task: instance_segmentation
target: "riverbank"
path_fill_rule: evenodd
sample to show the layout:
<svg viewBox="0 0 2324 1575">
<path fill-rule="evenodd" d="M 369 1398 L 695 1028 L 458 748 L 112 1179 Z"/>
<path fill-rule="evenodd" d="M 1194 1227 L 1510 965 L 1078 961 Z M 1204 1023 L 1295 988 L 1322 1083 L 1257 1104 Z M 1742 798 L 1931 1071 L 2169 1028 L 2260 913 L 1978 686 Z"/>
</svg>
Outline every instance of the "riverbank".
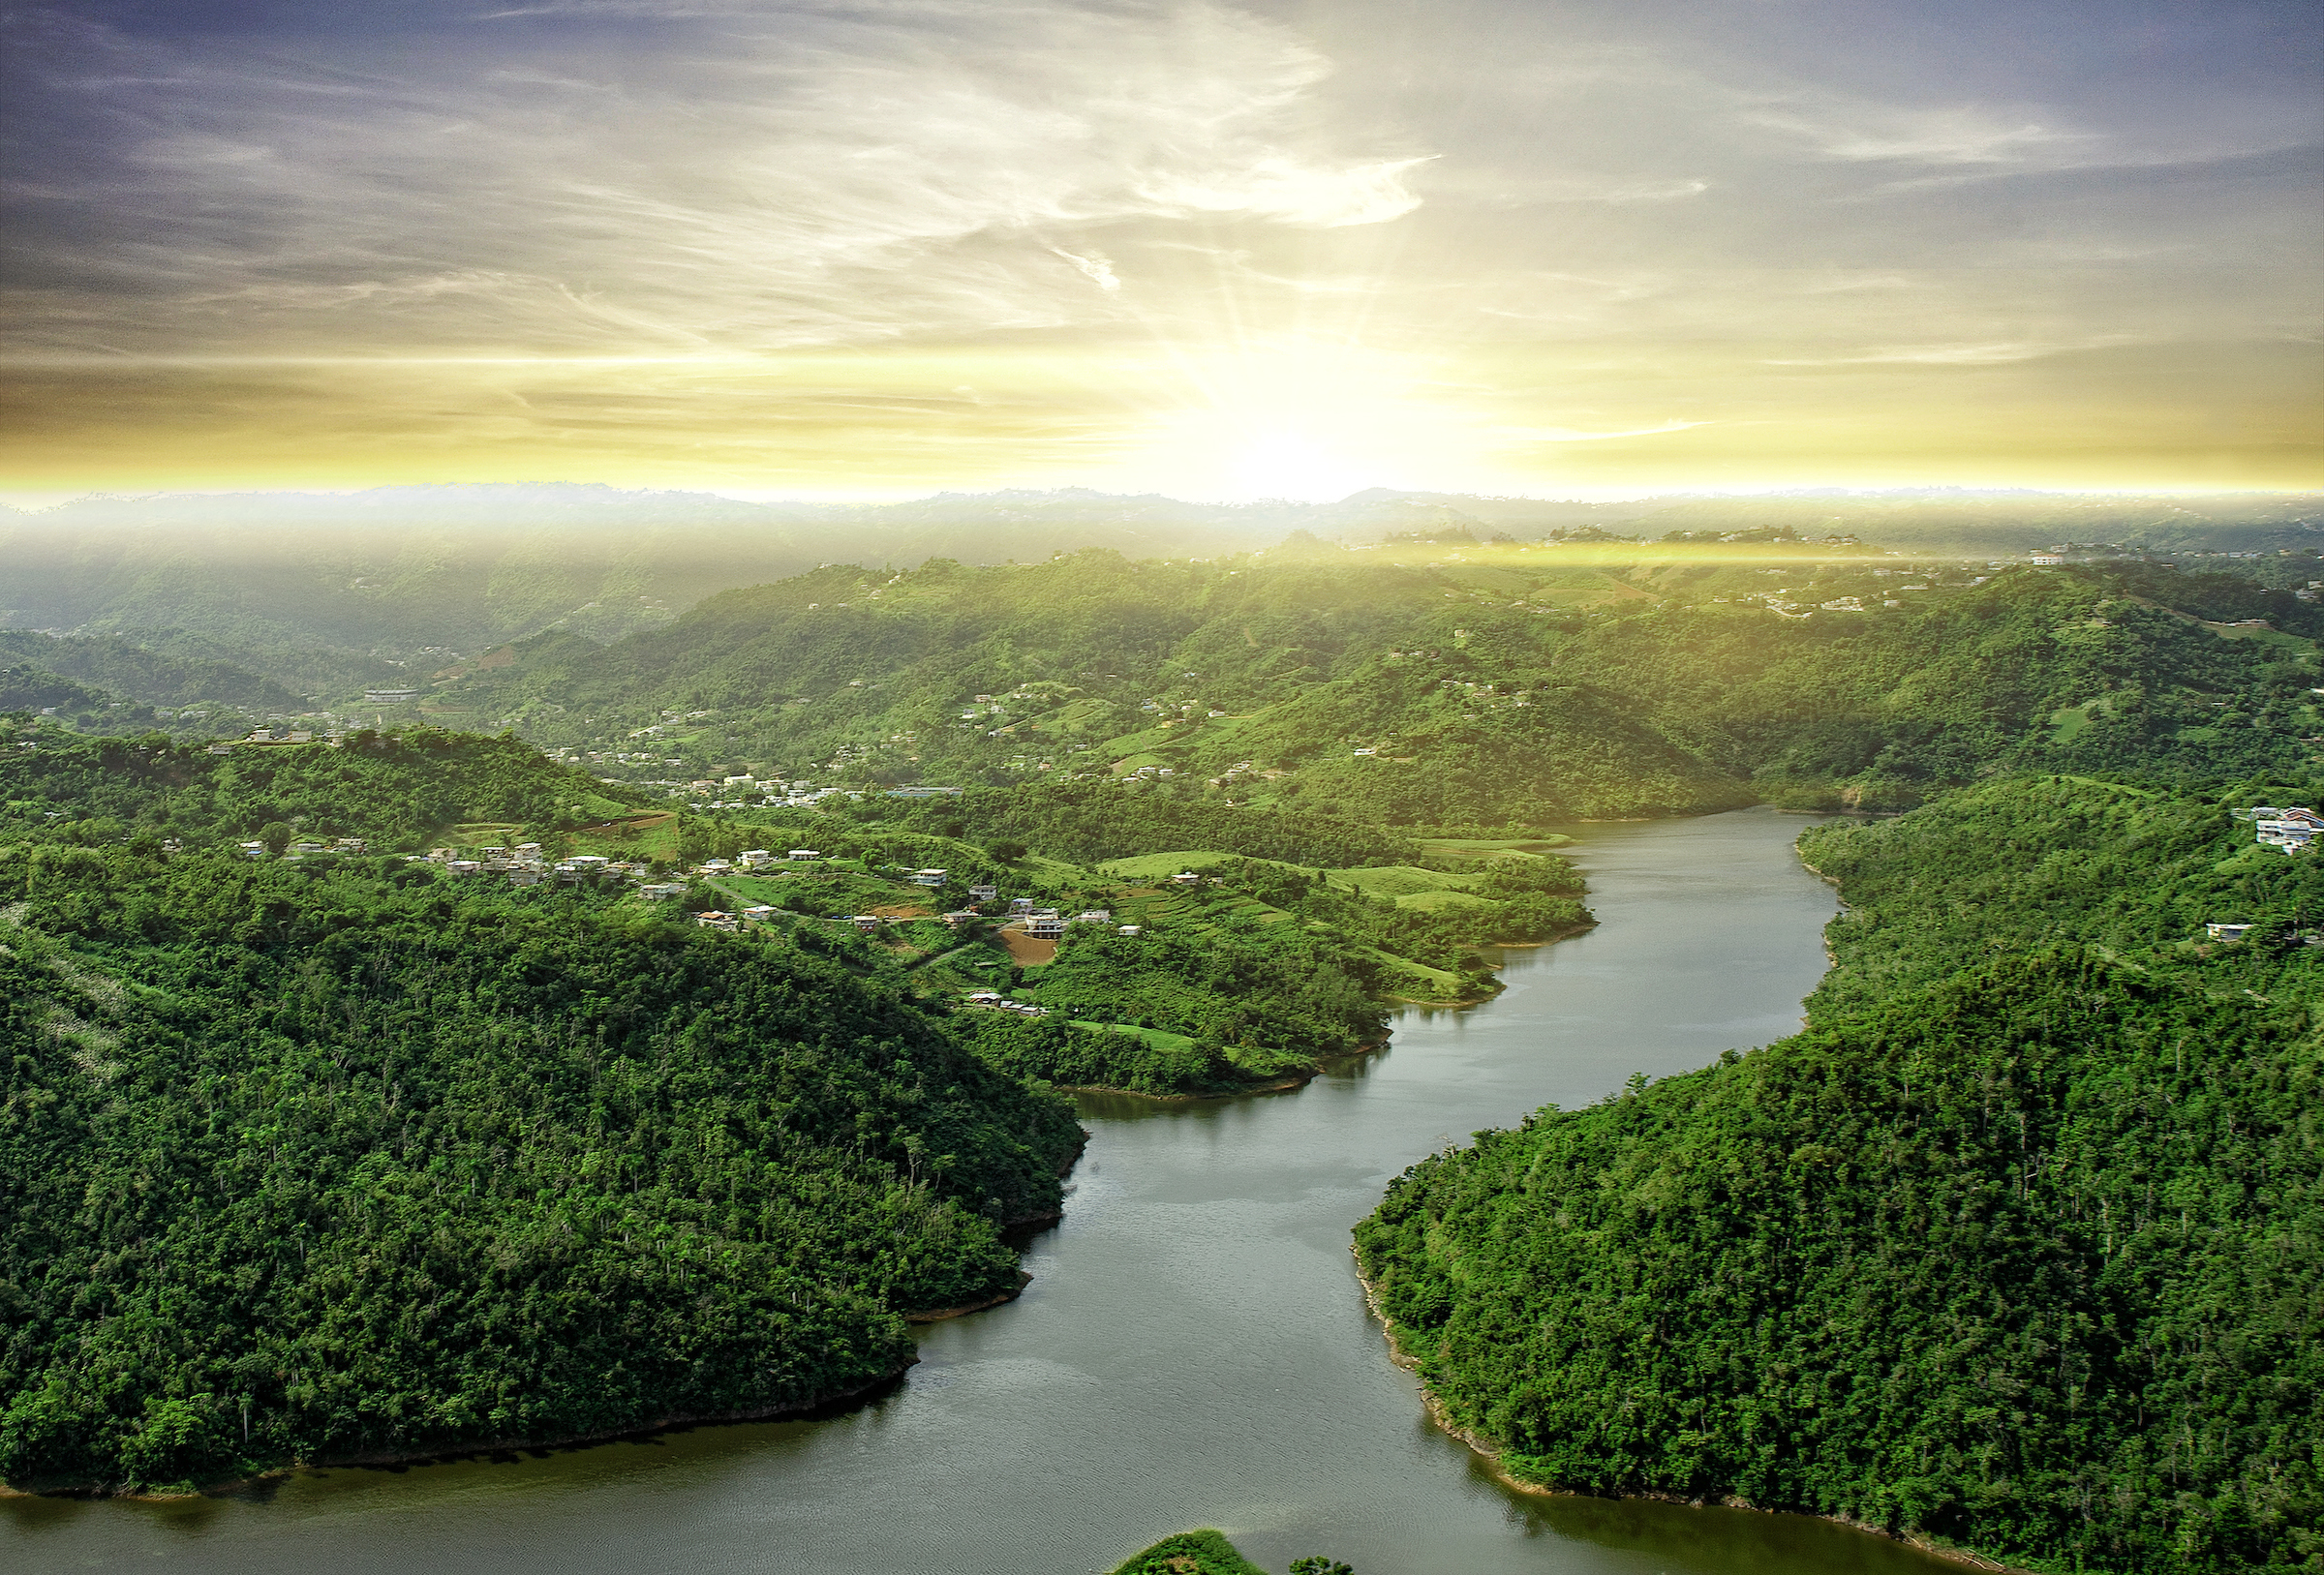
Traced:
<svg viewBox="0 0 2324 1575">
<path fill-rule="evenodd" d="M 843 1575 L 943 1568 L 968 1575 L 1111 1569 L 1130 1551 L 1195 1525 L 1220 1526 L 1262 1569 L 1330 1550 L 1371 1575 L 1616 1575 L 1681 1567 L 1699 1575 L 1934 1575 L 1955 1567 L 1814 1519 L 1509 1493 L 1487 1479 L 1465 1445 L 1417 1421 L 1411 1380 L 1383 1357 L 1361 1301 L 1347 1295 L 1347 1233 L 1412 1160 L 1551 1101 L 1575 1109 L 1605 1096 L 1635 1071 L 1668 1076 L 1789 1032 L 1822 965 L 1817 930 L 1831 912 L 1828 888 L 1799 872 L 1790 851 L 1796 817 L 1749 813 L 1591 829 L 1578 853 L 1601 926 L 1554 945 L 1508 949 L 1495 998 L 1474 1010 L 1398 1009 L 1385 1052 L 1338 1059 L 1296 1095 L 1165 1101 L 1075 1096 L 1091 1137 L 1062 1225 L 1025 1244 L 1033 1285 L 1004 1308 L 913 1328 L 920 1362 L 891 1395 L 809 1423 L 679 1428 L 653 1439 L 412 1469 L 294 1472 L 261 1490 L 167 1505 L 38 1501 L 0 1511 L 0 1566 L 119 1574 L 303 1575 L 319 1565 L 350 1575 L 494 1575 L 764 1566 Z"/>
<path fill-rule="evenodd" d="M 1513 1491 L 1544 1498 L 1609 1498 L 1674 1504 L 1693 1508 L 1721 1507 L 1768 1514 L 1797 1514 L 1835 1525 L 1993 1575 L 2038 1575 L 2032 1571 L 1995 1561 L 1979 1554 L 1846 1517 L 1822 1514 L 1808 1509 L 1763 1506 L 1731 1495 L 1714 1500 L 1656 1493 L 1603 1495 L 1554 1487 L 1517 1476 L 1505 1466 L 1501 1445 L 1455 1421 L 1420 1374 L 1419 1361 L 1402 1348 L 1393 1325 L 1380 1307 L 1376 1288 L 1360 1264 L 1354 1270 L 1372 1322 L 1381 1334 L 1391 1363 L 1416 1375 L 1425 1414 L 1438 1431 L 1465 1445 L 1494 1479 Z"/>
<path fill-rule="evenodd" d="M 302 1471 L 340 1469 L 383 1469 L 504 1457 L 520 1452 L 562 1451 L 625 1440 L 642 1440 L 683 1429 L 757 1422 L 820 1419 L 841 1414 L 894 1391 L 922 1358 L 915 1352 L 869 1382 L 817 1397 L 760 1408 L 703 1413 L 673 1413 L 654 1420 L 603 1430 L 543 1438 L 500 1439 L 454 1446 L 294 1460 L 251 1475 L 203 1484 L 181 1491 L 115 1492 L 98 1484 L 28 1490 L 0 1485 L 0 1499 L 109 1500 L 163 1504 L 201 1499 L 285 1479 Z M 986 1306 L 1012 1299 L 1024 1288 L 1021 1286 Z M 979 1309 L 967 1308 L 935 1316 L 951 1317 Z M 907 1322 L 923 1321 L 907 1313 Z"/>
</svg>

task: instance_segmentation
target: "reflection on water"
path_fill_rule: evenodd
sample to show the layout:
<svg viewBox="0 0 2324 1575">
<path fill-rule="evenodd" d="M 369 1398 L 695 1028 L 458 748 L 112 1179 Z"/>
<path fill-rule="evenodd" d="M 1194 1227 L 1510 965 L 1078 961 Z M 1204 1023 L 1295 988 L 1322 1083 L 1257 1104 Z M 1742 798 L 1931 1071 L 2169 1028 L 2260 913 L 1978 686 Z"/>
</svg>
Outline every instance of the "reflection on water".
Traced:
<svg viewBox="0 0 2324 1575">
<path fill-rule="evenodd" d="M 473 1458 L 398 1469 L 312 1471 L 181 1504 L 0 1499 L 0 1566 L 12 1571 L 149 1568 L 241 1572 L 767 1571 L 820 1575 L 1066 1575 L 1102 1569 L 1171 1530 L 1216 1524 L 1268 1569 L 1327 1548 L 1367 1575 L 1924 1575 L 1944 1568 L 1909 1550 L 1805 1518 L 1515 1494 L 1425 1419 L 1413 1379 L 1390 1362 L 1353 1277 L 1347 1232 L 1413 1159 L 1551 1101 L 1570 1106 L 1604 1097 L 1636 1071 L 1663 1075 L 1789 1032 L 1822 964 L 1819 933 L 1832 898 L 1789 854 L 1800 819 L 1747 812 L 1694 821 L 1587 829 L 1575 854 L 1591 874 L 1600 928 L 1557 947 L 1511 952 L 1504 995 L 1480 1008 L 1401 1010 L 1390 1049 L 1338 1063 L 1298 1093 L 1185 1104 L 1086 1096 L 1080 1106 L 1093 1135 L 1062 1221 L 1028 1245 L 1033 1284 L 1018 1303 L 918 1331 L 923 1363 L 888 1396 L 822 1420 L 704 1427 L 591 1447 Z"/>
</svg>

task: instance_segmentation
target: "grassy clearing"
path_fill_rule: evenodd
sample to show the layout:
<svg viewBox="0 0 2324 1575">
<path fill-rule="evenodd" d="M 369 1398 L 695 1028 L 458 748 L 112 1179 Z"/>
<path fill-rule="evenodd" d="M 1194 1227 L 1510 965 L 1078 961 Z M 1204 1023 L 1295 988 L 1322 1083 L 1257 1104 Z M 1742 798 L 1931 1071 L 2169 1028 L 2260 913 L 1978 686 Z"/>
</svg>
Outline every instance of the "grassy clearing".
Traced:
<svg viewBox="0 0 2324 1575">
<path fill-rule="evenodd" d="M 1091 1030 L 1116 1032 L 1141 1039 L 1157 1049 L 1170 1050 L 1191 1049 L 1199 1043 L 1191 1037 L 1157 1029 L 1118 1023 L 1108 1023 L 1083 1019 L 1069 1019 L 1070 1025 Z"/>
<path fill-rule="evenodd" d="M 1327 877 L 1332 886 L 1362 892 L 1368 895 L 1397 898 L 1425 894 L 1435 894 L 1465 889 L 1474 877 L 1448 873 L 1402 865 L 1328 870 Z"/>
<path fill-rule="evenodd" d="M 2049 742 L 2054 745 L 2065 743 L 2087 728 L 2096 716 L 2111 713 L 2113 696 L 2102 696 L 2078 706 L 2062 708 L 2050 715 L 2051 731 Z"/>
<path fill-rule="evenodd" d="M 1381 964 L 1387 972 L 1394 993 L 1405 998 L 1423 1001 L 1453 1001 L 1467 998 L 1468 989 L 1458 975 L 1424 965 L 1376 948 L 1358 948 Z"/>
<path fill-rule="evenodd" d="M 1182 850 L 1114 860 L 1096 866 L 1096 873 L 1106 877 L 1138 881 L 1165 880 L 1183 870 L 1200 871 L 1234 859 L 1235 855 L 1211 850 Z"/>
<path fill-rule="evenodd" d="M 1446 858 L 1484 862 L 1503 858 L 1537 856 L 1571 844 L 1574 838 L 1558 833 L 1544 833 L 1537 836 L 1508 839 L 1452 838 L 1422 838 L 1422 845 L 1431 853 Z"/>
<path fill-rule="evenodd" d="M 1029 854 L 1015 862 L 1013 867 L 1030 878 L 1055 884 L 1072 885 L 1086 880 L 1085 872 L 1077 864 L 1036 854 Z"/>
</svg>

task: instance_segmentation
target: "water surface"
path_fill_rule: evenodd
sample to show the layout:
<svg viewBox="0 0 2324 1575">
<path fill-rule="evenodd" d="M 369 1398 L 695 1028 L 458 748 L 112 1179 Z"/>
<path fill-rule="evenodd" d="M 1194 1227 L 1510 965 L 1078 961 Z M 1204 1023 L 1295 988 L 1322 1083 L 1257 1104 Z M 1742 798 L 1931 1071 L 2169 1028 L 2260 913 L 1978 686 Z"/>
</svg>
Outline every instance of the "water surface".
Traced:
<svg viewBox="0 0 2324 1575">
<path fill-rule="evenodd" d="M 1805 1518 L 1514 1494 L 1425 1421 L 1413 1378 L 1390 1363 L 1353 1276 L 1348 1232 L 1414 1159 L 1552 1101 L 1571 1106 L 1603 1098 L 1635 1072 L 1666 1075 L 1789 1033 L 1824 964 L 1819 932 L 1835 902 L 1789 852 L 1802 819 L 1748 810 L 1697 820 L 1580 829 L 1600 928 L 1555 947 L 1511 953 L 1504 995 L 1478 1010 L 1402 1012 L 1387 1051 L 1351 1062 L 1296 1094 L 1185 1106 L 1090 1098 L 1083 1114 L 1093 1135 L 1060 1226 L 1037 1240 L 1024 1264 L 1037 1278 L 1018 1303 L 922 1331 L 922 1364 L 885 1400 L 827 1420 L 693 1429 L 645 1441 L 411 1468 L 301 1472 L 253 1491 L 167 1505 L 17 1499 L 0 1502 L 0 1568 L 481 1575 L 512 1571 L 757 1571 L 826 1575 L 1081 1575 L 1177 1529 L 1215 1524 L 1271 1571 L 1307 1553 L 1330 1552 L 1368 1575 L 1926 1575 L 1945 1566 L 1897 1546 Z"/>
</svg>

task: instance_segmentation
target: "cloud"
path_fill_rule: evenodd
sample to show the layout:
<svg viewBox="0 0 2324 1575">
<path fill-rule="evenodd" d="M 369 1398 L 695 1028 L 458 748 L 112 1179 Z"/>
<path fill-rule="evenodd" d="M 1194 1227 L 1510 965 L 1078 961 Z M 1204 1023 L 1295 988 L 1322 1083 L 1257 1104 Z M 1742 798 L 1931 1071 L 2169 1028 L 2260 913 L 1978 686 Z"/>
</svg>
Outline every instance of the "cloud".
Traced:
<svg viewBox="0 0 2324 1575">
<path fill-rule="evenodd" d="M 370 329 L 382 343 L 573 349 L 784 347 L 1063 327 L 1095 308 L 1034 259 L 1062 256 L 1112 296 L 1120 283 L 1096 236 L 1177 226 L 1340 228 L 1387 224 L 1420 205 L 1405 177 L 1423 158 L 1355 145 L 1313 125 L 1312 101 L 1331 63 L 1287 29 L 1227 5 L 1024 0 L 1002 8 L 893 3 L 841 9 L 765 2 L 709 5 L 559 4 L 487 13 L 452 45 L 317 67 L 71 27 L 35 63 L 46 92 L 89 133 L 70 197 L 58 193 L 30 241 L 46 288 L 14 297 L 17 348 L 53 351 L 85 343 L 101 316 L 107 344 L 173 352 L 207 344 L 299 352 Z M 655 23 L 654 47 L 609 52 L 595 27 L 614 17 Z M 93 61 L 112 79 L 143 82 L 136 91 L 88 92 Z"/>
<path fill-rule="evenodd" d="M 1084 257 L 1054 246 L 1051 251 L 1056 256 L 1066 260 L 1105 290 L 1111 292 L 1119 290 L 1122 283 L 1116 274 L 1110 261 L 1102 256 Z"/>
</svg>

